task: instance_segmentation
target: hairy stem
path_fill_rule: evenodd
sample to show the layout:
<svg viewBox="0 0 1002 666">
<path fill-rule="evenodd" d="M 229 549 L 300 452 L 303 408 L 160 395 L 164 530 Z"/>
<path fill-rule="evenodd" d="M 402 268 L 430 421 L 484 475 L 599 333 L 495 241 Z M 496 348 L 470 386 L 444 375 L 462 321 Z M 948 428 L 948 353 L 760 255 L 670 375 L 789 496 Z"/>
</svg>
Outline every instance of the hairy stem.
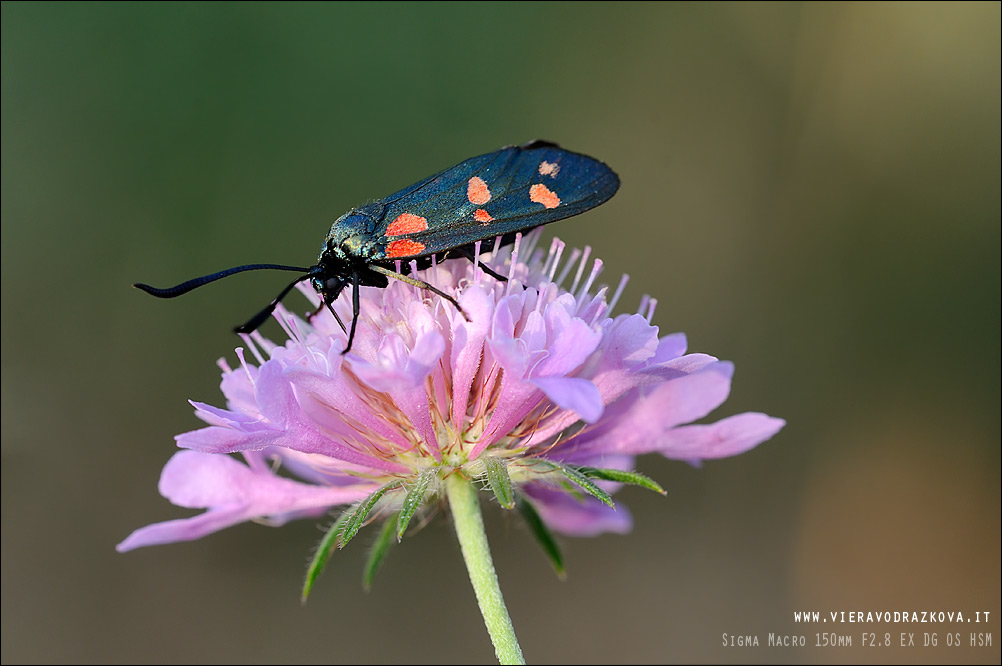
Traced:
<svg viewBox="0 0 1002 666">
<path fill-rule="evenodd" d="M 447 494 L 462 552 L 482 615 L 495 648 L 496 656 L 501 664 L 525 664 L 524 659 L 505 605 L 493 564 L 485 531 L 477 492 L 470 480 L 456 472 L 444 480 Z"/>
</svg>

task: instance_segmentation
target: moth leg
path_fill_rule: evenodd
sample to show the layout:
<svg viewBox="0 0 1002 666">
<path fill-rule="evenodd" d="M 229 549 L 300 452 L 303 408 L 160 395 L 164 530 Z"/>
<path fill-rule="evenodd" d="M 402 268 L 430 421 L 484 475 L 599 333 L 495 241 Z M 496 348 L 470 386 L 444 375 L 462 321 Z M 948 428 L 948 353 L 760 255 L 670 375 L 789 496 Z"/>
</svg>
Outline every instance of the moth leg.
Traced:
<svg viewBox="0 0 1002 666">
<path fill-rule="evenodd" d="M 343 332 L 347 333 L 347 330 L 345 326 L 339 316 L 333 308 L 332 303 L 325 300 L 324 303 L 329 311 L 333 316 Z M 316 315 L 319 311 L 319 306 L 316 311 L 311 314 L 311 318 Z"/>
<path fill-rule="evenodd" d="M 367 266 L 368 269 L 401 281 L 419 288 L 428 290 L 438 295 L 452 303 L 468 322 L 469 317 L 454 298 L 428 283 L 420 280 L 415 279 L 377 265 L 371 264 Z"/>
<path fill-rule="evenodd" d="M 324 299 L 321 305 L 318 305 L 315 310 L 307 315 L 307 320 L 312 324 L 313 319 L 320 313 L 321 307 L 326 306 L 335 319 L 342 331 L 347 334 L 347 329 L 343 323 L 339 316 L 333 308 L 332 303 Z"/>
<path fill-rule="evenodd" d="M 331 303 L 323 301 L 316 309 L 306 315 L 308 321 L 312 324 L 313 320 L 321 311 L 324 306 L 330 311 L 339 325 L 343 332 L 347 333 L 347 329 L 337 314 L 333 309 Z"/>
<path fill-rule="evenodd" d="M 507 282 L 507 277 L 499 274 L 477 258 L 469 248 L 465 247 L 461 247 L 456 249 L 457 252 L 468 259 L 476 265 L 479 265 L 484 272 L 500 282 Z"/>
<path fill-rule="evenodd" d="M 351 348 L 356 331 L 357 323 L 359 317 L 360 307 L 360 294 L 359 275 L 357 271 L 352 273 L 352 302 L 353 316 L 352 320 L 346 348 L 341 353 L 346 354 Z"/>
</svg>

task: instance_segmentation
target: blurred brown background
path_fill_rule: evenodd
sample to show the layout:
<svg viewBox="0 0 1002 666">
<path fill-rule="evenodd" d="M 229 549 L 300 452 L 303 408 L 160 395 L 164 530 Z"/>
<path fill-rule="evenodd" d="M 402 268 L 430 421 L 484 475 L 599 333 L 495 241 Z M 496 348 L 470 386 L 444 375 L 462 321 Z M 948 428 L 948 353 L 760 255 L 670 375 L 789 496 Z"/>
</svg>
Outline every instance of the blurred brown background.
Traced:
<svg viewBox="0 0 1002 666">
<path fill-rule="evenodd" d="M 532 662 L 1000 662 L 1000 4 L 506 4 L 380 5 L 220 4 L 2 4 L 2 658 L 4 662 L 491 662 L 494 658 L 449 524 L 441 519 L 394 551 L 369 594 L 360 589 L 362 546 L 337 553 L 308 606 L 298 605 L 299 582 L 319 533 L 311 520 L 275 530 L 248 524 L 193 542 L 117 555 L 114 545 L 139 525 L 185 515 L 155 492 L 160 468 L 174 451 L 173 434 L 199 427 L 186 398 L 221 404 L 215 361 L 239 342 L 229 331 L 272 297 L 286 278 L 266 273 L 237 277 L 173 302 L 156 301 L 128 287 L 136 279 L 162 285 L 244 262 L 310 263 L 334 216 L 473 155 L 540 136 L 601 158 L 620 172 L 624 186 L 609 205 L 547 229 L 573 245 L 590 244 L 605 262 L 609 282 L 629 272 L 628 306 L 648 292 L 660 299 L 655 321 L 664 332 L 687 331 L 691 348 L 735 361 L 733 396 L 717 416 L 760 410 L 789 420 L 781 435 L 748 454 L 697 469 L 648 456 L 638 466 L 671 490 L 667 500 L 634 488 L 617 496 L 637 518 L 632 535 L 563 541 L 570 578 L 561 584 L 518 522 L 489 510 L 488 528 L 502 584 L 526 657 Z M 793 611 L 991 611 L 984 625 L 795 625 Z M 721 636 L 771 633 L 806 635 L 808 648 L 723 648 Z M 917 632 L 915 648 L 862 648 L 862 632 Z M 821 630 L 852 636 L 853 648 L 813 648 Z M 973 630 L 993 632 L 993 647 L 968 647 Z M 921 648 L 923 631 L 939 633 L 940 647 Z M 951 631 L 960 631 L 964 648 L 944 646 Z"/>
</svg>

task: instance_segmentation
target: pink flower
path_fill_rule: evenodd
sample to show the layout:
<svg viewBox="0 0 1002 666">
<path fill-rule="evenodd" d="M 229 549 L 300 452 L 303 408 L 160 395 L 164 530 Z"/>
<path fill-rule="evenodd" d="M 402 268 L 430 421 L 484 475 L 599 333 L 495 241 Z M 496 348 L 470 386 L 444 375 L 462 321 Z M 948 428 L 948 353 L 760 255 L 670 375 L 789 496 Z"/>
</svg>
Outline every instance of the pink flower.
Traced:
<svg viewBox="0 0 1002 666">
<path fill-rule="evenodd" d="M 610 316 L 626 278 L 608 303 L 606 288 L 593 289 L 602 264 L 596 259 L 586 275 L 588 248 L 561 267 L 563 244 L 555 240 L 548 253 L 533 249 L 540 235 L 532 232 L 518 244 L 499 250 L 487 263 L 510 279 L 499 283 L 465 260 L 452 260 L 423 271 L 420 278 L 456 296 L 468 318 L 444 300 L 396 280 L 383 290 L 363 288 L 357 336 L 351 354 L 341 355 L 347 338 L 327 311 L 307 321 L 279 307 L 275 315 L 289 339 L 278 346 L 257 333 L 245 337 L 246 349 L 237 349 L 238 367 L 221 362 L 226 409 L 195 402 L 196 415 L 209 426 L 176 437 L 181 449 L 164 467 L 159 491 L 178 506 L 208 509 L 198 516 L 141 527 L 120 544 L 118 550 L 193 539 L 250 519 L 279 525 L 292 518 L 319 516 L 333 507 L 371 500 L 378 513 L 399 512 L 415 486 L 423 486 L 417 507 L 434 508 L 443 477 L 455 473 L 486 480 L 503 506 L 511 508 L 517 495 L 554 531 L 579 536 L 630 530 L 631 515 L 607 496 L 625 482 L 660 489 L 652 481 L 632 472 L 637 454 L 651 453 L 691 462 L 740 454 L 774 435 L 785 422 L 759 413 L 745 413 L 708 424 L 692 424 L 723 404 L 730 387 L 733 365 L 704 354 L 687 354 L 684 334 L 661 336 L 650 322 L 656 301 L 645 299 L 640 313 Z M 335 304 L 343 320 L 350 319 L 350 298 Z M 319 298 L 304 287 L 303 292 L 317 306 Z"/>
</svg>

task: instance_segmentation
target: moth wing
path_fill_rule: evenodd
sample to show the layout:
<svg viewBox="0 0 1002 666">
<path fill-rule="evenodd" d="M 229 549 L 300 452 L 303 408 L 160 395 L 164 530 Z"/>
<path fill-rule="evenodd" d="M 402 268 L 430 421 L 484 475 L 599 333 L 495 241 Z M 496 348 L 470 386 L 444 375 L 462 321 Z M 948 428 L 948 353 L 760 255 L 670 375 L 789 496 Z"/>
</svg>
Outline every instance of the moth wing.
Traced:
<svg viewBox="0 0 1002 666">
<path fill-rule="evenodd" d="M 523 231 L 584 212 L 607 201 L 619 188 L 619 177 L 605 164 L 590 157 L 562 149 L 551 143 L 535 142 L 522 146 L 512 146 L 470 159 L 363 208 L 379 220 L 373 231 L 384 245 L 384 259 L 421 257 L 518 231 Z"/>
</svg>

